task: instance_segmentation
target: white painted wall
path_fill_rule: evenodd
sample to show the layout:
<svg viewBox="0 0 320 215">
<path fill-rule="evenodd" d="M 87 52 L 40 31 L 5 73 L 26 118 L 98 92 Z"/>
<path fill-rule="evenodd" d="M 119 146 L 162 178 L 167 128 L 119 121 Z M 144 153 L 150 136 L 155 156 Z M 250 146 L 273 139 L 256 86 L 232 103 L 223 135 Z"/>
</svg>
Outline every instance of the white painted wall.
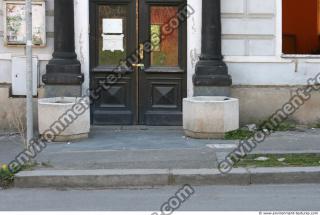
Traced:
<svg viewBox="0 0 320 215">
<path fill-rule="evenodd" d="M 275 55 L 275 0 L 221 0 L 222 22 L 222 30 L 223 38 L 222 43 L 224 55 L 235 56 L 271 56 Z"/>
<path fill-rule="evenodd" d="M 307 56 L 303 58 L 289 57 L 283 58 L 281 51 L 282 42 L 281 21 L 281 0 L 221 0 L 222 6 L 222 47 L 225 60 L 229 66 L 229 71 L 232 76 L 235 85 L 301 85 L 306 84 L 307 79 L 314 76 L 320 69 L 320 56 L 313 59 Z M 75 30 L 76 52 L 82 65 L 82 71 L 85 75 L 85 82 L 83 85 L 83 92 L 89 87 L 89 8 L 88 1 L 82 0 L 75 0 Z M 192 76 L 193 76 L 196 62 L 201 51 L 201 16 L 202 6 L 200 0 L 188 0 L 188 3 L 195 9 L 196 13 L 188 19 L 188 96 L 192 96 L 193 92 Z M 11 56 L 24 55 L 24 51 L 23 47 L 5 47 L 3 44 L 3 21 L 2 10 L 0 10 L 0 83 L 11 83 Z M 50 58 L 53 51 L 53 4 L 54 0 L 47 0 L 47 42 L 47 46 L 43 48 L 35 48 L 34 53 L 40 61 L 40 77 L 45 71 L 45 65 Z M 3 0 L 0 0 L 0 5 L 2 9 Z"/>
<path fill-rule="evenodd" d="M 11 61 L 12 57 L 17 56 L 25 56 L 25 51 L 23 46 L 4 46 L 4 29 L 3 4 L 4 0 L 0 0 L 0 84 L 7 83 L 12 83 L 11 76 Z M 45 72 L 45 66 L 52 56 L 53 49 L 54 43 L 53 35 L 54 29 L 54 19 L 53 15 L 54 5 L 54 0 L 46 0 L 46 14 L 47 12 L 46 21 L 47 43 L 46 47 L 37 47 L 33 49 L 33 55 L 38 58 L 40 67 L 40 72 L 39 76 L 41 77 Z M 41 79 L 40 82 L 41 85 Z"/>
<path fill-rule="evenodd" d="M 89 49 L 89 1 L 79 0 L 74 0 L 75 16 L 75 29 L 75 44 L 76 50 L 75 50 L 78 57 L 78 59 L 81 63 L 81 70 L 84 75 L 84 82 L 82 86 L 82 94 L 85 95 L 90 86 L 90 68 L 89 62 L 90 64 Z"/>
<path fill-rule="evenodd" d="M 202 8 L 202 1 L 196 0 L 188 0 L 188 4 L 195 10 L 195 12 L 187 21 L 187 36 L 188 40 L 187 44 L 188 48 L 187 61 L 188 66 L 187 67 L 187 83 L 188 89 L 187 93 L 189 97 L 193 96 L 193 85 L 192 78 L 194 74 L 196 64 L 199 58 L 199 56 L 201 52 L 201 32 L 202 14 L 201 16 Z"/>
<path fill-rule="evenodd" d="M 282 55 L 282 0 L 221 0 L 222 6 L 221 5 L 222 14 L 222 31 L 223 35 L 222 48 L 225 59 L 229 67 L 229 71 L 232 76 L 235 85 L 292 85 L 305 85 L 308 79 L 315 76 L 320 70 L 320 56 L 300 56 L 290 57 Z"/>
<path fill-rule="evenodd" d="M 293 85 L 305 85 L 310 77 L 314 77 L 320 70 L 320 55 L 318 59 L 302 58 L 284 58 L 282 55 L 282 9 L 280 0 L 221 0 L 222 22 L 222 51 L 229 68 L 229 72 L 232 76 L 234 85 L 280 85 L 284 86 Z M 193 96 L 193 91 L 192 77 L 194 73 L 196 63 L 201 50 L 201 1 L 195 0 L 188 0 L 188 3 L 197 11 L 188 21 L 188 96 Z"/>
</svg>

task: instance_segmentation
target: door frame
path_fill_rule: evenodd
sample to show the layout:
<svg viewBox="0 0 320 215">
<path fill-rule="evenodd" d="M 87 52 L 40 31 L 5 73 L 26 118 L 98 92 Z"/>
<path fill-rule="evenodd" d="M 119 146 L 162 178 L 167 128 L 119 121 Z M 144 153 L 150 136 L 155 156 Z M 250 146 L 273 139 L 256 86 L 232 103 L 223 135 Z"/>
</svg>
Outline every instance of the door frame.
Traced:
<svg viewBox="0 0 320 215">
<path fill-rule="evenodd" d="M 101 5 L 128 5 L 128 17 L 132 17 L 134 19 L 128 21 L 127 26 L 129 27 L 127 30 L 129 40 L 136 41 L 137 37 L 135 26 L 136 26 L 136 6 L 135 1 L 131 0 L 90 0 L 89 5 L 89 14 L 90 32 L 89 36 L 90 58 L 89 68 L 90 78 L 90 89 L 95 89 L 95 77 L 94 73 L 100 74 L 99 79 L 103 80 L 107 80 L 109 76 L 113 78 L 113 74 L 118 65 L 98 66 L 98 56 L 96 51 L 99 47 L 99 36 L 101 35 L 96 35 L 99 24 L 97 21 L 98 7 Z M 114 119 L 114 124 L 124 125 L 128 125 L 133 124 L 137 121 L 135 111 L 136 113 L 137 101 L 136 97 L 134 92 L 128 99 L 132 99 L 132 101 L 127 101 L 130 106 L 131 112 L 126 108 L 122 108 L 122 113 L 118 113 L 121 115 L 120 120 Z M 119 79 L 113 84 L 122 84 L 127 86 L 125 87 L 131 88 L 135 91 L 136 86 L 134 85 L 132 86 L 133 81 L 136 80 L 136 73 L 133 68 L 126 67 L 124 72 L 128 73 Z M 131 53 L 135 52 L 136 48 L 134 44 L 127 43 L 127 53 Z M 95 111 L 94 102 L 91 102 L 91 124 L 94 124 L 94 118 L 95 120 L 94 111 Z M 103 112 L 98 116 L 103 117 L 112 117 L 112 114 L 107 115 Z M 101 92 L 103 92 L 103 88 Z"/>
<path fill-rule="evenodd" d="M 150 53 L 145 55 L 145 59 L 142 63 L 145 65 L 145 69 L 141 76 L 139 74 L 139 84 L 143 84 L 146 88 L 147 93 L 139 93 L 139 104 L 143 106 L 140 108 L 139 121 L 147 125 L 178 125 L 175 121 L 180 121 L 182 126 L 182 108 L 183 98 L 187 98 L 187 20 L 179 24 L 178 33 L 178 63 L 177 67 L 159 67 L 150 65 L 151 60 L 150 57 Z M 164 114 L 167 110 L 164 108 L 151 108 L 152 105 L 150 101 L 145 101 L 147 96 L 146 96 L 152 89 L 150 82 L 145 77 L 149 76 L 156 82 L 164 84 L 173 84 L 177 85 L 176 92 L 178 97 L 182 98 L 176 103 L 177 107 L 173 109 L 169 115 Z M 151 33 L 150 30 L 150 18 L 151 12 L 146 13 L 140 12 L 149 10 L 151 6 L 177 6 L 179 11 L 187 6 L 187 0 L 172 0 L 168 1 L 158 0 L 139 0 L 139 26 L 139 44 L 149 41 Z M 166 78 L 158 78 L 162 71 Z M 164 112 L 163 117 L 157 116 L 159 112 Z M 165 79 L 169 82 L 165 83 L 162 79 Z"/>
<path fill-rule="evenodd" d="M 91 78 L 90 69 L 90 53 L 89 55 L 90 45 L 89 35 L 90 29 L 88 28 L 89 24 L 90 15 L 89 10 L 90 0 L 83 0 L 85 1 L 80 1 L 75 4 L 75 23 L 77 23 L 75 26 L 75 43 L 76 51 L 78 58 L 81 63 L 81 69 L 84 76 L 84 82 L 82 86 L 82 95 L 90 95 L 90 82 Z M 187 75 L 186 73 L 187 79 L 187 93 L 188 97 L 193 96 L 193 88 L 192 77 L 194 73 L 195 65 L 197 61 L 198 57 L 201 52 L 201 16 L 202 1 L 196 0 L 187 0 L 188 5 L 192 8 L 193 12 L 191 17 L 187 20 L 187 38 L 188 42 L 187 49 Z"/>
</svg>

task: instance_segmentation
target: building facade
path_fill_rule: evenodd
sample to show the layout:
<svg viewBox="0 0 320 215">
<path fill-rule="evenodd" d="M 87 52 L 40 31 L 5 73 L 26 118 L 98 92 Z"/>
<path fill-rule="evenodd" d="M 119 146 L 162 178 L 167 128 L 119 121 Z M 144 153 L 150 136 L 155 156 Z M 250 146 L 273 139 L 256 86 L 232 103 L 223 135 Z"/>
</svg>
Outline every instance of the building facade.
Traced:
<svg viewBox="0 0 320 215">
<path fill-rule="evenodd" d="M 314 12 L 315 16 L 310 18 L 315 24 L 297 17 L 293 17 L 286 8 L 290 8 L 290 4 L 299 4 L 299 1 L 277 0 L 220 0 L 172 0 L 53 0 L 41 1 L 33 1 L 40 6 L 34 10 L 34 32 L 34 61 L 36 90 L 34 98 L 61 96 L 81 96 L 109 81 L 111 85 L 101 90 L 100 97 L 96 99 L 91 107 L 91 120 L 93 125 L 108 125 L 112 124 L 177 125 L 181 124 L 182 98 L 203 95 L 228 95 L 240 99 L 240 124 L 257 123 L 266 119 L 285 104 L 296 92 L 298 88 L 308 85 L 308 80 L 316 76 L 320 71 L 320 58 L 315 49 L 319 48 L 320 22 L 320 9 L 318 0 L 309 0 L 315 4 L 300 11 L 301 15 Z M 24 45 L 18 43 L 22 33 L 12 27 L 19 28 L 17 18 L 19 1 L 0 0 L 0 38 L 0 129 L 9 129 L 17 112 L 23 113 L 24 107 L 23 88 L 23 70 L 20 66 L 24 55 Z M 313 125 L 320 120 L 320 92 L 313 92 L 311 98 L 290 118 L 298 124 Z M 305 35 L 310 31 L 302 29 L 291 30 L 290 26 L 296 24 L 295 20 L 309 23 L 315 32 L 312 36 Z M 308 49 L 306 43 L 311 41 L 315 37 L 315 44 Z M 177 26 L 171 17 L 178 17 L 180 22 Z M 170 24 L 166 33 L 162 29 L 162 25 Z M 144 44 L 151 41 L 150 53 Z M 297 32 L 306 32 L 299 36 Z"/>
</svg>

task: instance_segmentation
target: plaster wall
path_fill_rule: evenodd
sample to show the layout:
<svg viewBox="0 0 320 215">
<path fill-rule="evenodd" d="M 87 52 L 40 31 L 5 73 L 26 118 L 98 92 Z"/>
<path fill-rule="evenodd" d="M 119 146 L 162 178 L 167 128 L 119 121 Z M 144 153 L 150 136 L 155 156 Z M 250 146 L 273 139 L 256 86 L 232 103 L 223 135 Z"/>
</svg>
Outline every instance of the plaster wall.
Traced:
<svg viewBox="0 0 320 215">
<path fill-rule="evenodd" d="M 307 84 L 308 79 L 314 77 L 320 70 L 320 56 L 290 56 L 282 54 L 282 5 L 280 0 L 221 0 L 222 20 L 222 50 L 229 68 L 229 72 L 233 78 L 232 96 L 240 99 L 240 106 L 241 112 L 240 119 L 242 123 L 263 120 L 284 104 L 290 97 L 296 88 Z M 82 71 L 85 75 L 85 81 L 83 85 L 83 94 L 89 87 L 89 1 L 79 0 L 74 0 L 75 14 L 75 34 L 76 52 L 82 65 Z M 202 4 L 200 0 L 188 0 L 188 4 L 194 8 L 195 12 L 188 20 L 188 54 L 188 97 L 193 95 L 192 77 L 201 51 L 201 16 Z M 8 47 L 3 45 L 3 13 L 0 9 L 0 87 L 6 90 L 1 91 L 0 104 L 7 104 L 10 93 L 7 89 L 11 82 L 11 56 L 24 55 L 24 47 Z M 47 47 L 35 48 L 34 53 L 40 61 L 40 77 L 45 71 L 45 65 L 51 57 L 53 50 L 53 35 L 54 29 L 53 24 L 53 0 L 46 0 L 46 8 Z M 318 121 L 320 117 L 319 108 L 320 104 L 319 93 L 315 92 L 312 98 L 293 118 L 300 123 L 306 124 Z M 4 109 L 0 109 L 0 116 L 4 114 Z M 0 0 L 1 9 L 4 0 Z"/>
<path fill-rule="evenodd" d="M 24 46 L 6 46 L 4 43 L 4 18 L 5 20 L 3 8 L 4 0 L 0 0 L 0 84 L 9 84 L 12 82 L 11 73 L 11 60 L 13 56 L 25 56 L 25 51 Z M 54 8 L 54 0 L 46 0 L 46 33 L 47 39 L 46 37 L 47 42 L 46 46 L 42 47 L 35 47 L 33 50 L 33 55 L 37 57 L 39 61 L 40 73 L 40 78 L 45 72 L 45 66 L 50 58 L 51 60 L 53 50 L 54 42 L 53 34 L 54 30 L 54 18 L 53 14 Z M 39 81 L 39 86 L 42 85 L 41 77 Z"/>
</svg>

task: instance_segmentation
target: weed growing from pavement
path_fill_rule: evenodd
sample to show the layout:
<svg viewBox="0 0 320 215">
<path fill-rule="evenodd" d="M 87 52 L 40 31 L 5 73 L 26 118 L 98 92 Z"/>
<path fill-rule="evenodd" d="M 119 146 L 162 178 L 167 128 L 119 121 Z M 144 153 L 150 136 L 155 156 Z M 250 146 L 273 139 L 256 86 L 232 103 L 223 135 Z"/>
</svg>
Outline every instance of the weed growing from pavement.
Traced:
<svg viewBox="0 0 320 215">
<path fill-rule="evenodd" d="M 31 162 L 33 163 L 26 163 L 25 165 L 21 166 L 21 169 L 17 170 L 14 172 L 11 171 L 6 164 L 3 164 L 0 168 L 0 188 L 7 188 L 11 186 L 13 184 L 15 175 L 16 174 L 20 171 L 24 170 L 26 171 L 30 171 L 34 169 L 39 164 Z"/>
<path fill-rule="evenodd" d="M 311 127 L 315 128 L 320 128 L 320 121 L 319 121 L 315 124 L 316 125 Z"/>
<path fill-rule="evenodd" d="M 284 122 L 280 123 L 277 127 L 275 127 L 273 131 L 292 131 L 296 130 L 296 126 L 297 128 L 296 124 L 289 122 Z M 265 128 L 261 128 L 261 130 L 263 129 Z"/>
<path fill-rule="evenodd" d="M 244 140 L 250 138 L 254 133 L 254 132 L 246 130 L 241 129 L 237 129 L 239 130 L 232 131 L 225 134 L 225 139 L 228 140 Z"/>
<path fill-rule="evenodd" d="M 234 166 L 236 167 L 311 167 L 320 166 L 320 154 L 312 153 L 314 154 L 251 154 L 240 160 L 241 161 Z M 268 158 L 265 160 L 259 160 L 257 159 L 261 157 Z"/>
<path fill-rule="evenodd" d="M 281 123 L 271 131 L 271 130 L 266 127 L 263 126 L 263 123 L 262 123 L 257 126 L 257 130 L 253 131 L 251 131 L 246 128 L 241 128 L 237 130 L 229 132 L 225 134 L 225 139 L 228 140 L 245 140 L 251 138 L 254 134 L 254 133 L 258 131 L 262 131 L 265 129 L 266 129 L 270 132 L 275 132 L 279 131 L 281 132 L 288 131 L 292 131 L 296 130 L 296 124 L 287 121 Z M 320 127 L 320 121 L 319 123 L 319 129 Z"/>
<path fill-rule="evenodd" d="M 0 171 L 0 187 L 5 188 L 9 187 L 13 182 L 14 180 L 14 174 L 9 171 L 9 170 L 7 166 L 8 165 L 2 165 Z"/>
</svg>

